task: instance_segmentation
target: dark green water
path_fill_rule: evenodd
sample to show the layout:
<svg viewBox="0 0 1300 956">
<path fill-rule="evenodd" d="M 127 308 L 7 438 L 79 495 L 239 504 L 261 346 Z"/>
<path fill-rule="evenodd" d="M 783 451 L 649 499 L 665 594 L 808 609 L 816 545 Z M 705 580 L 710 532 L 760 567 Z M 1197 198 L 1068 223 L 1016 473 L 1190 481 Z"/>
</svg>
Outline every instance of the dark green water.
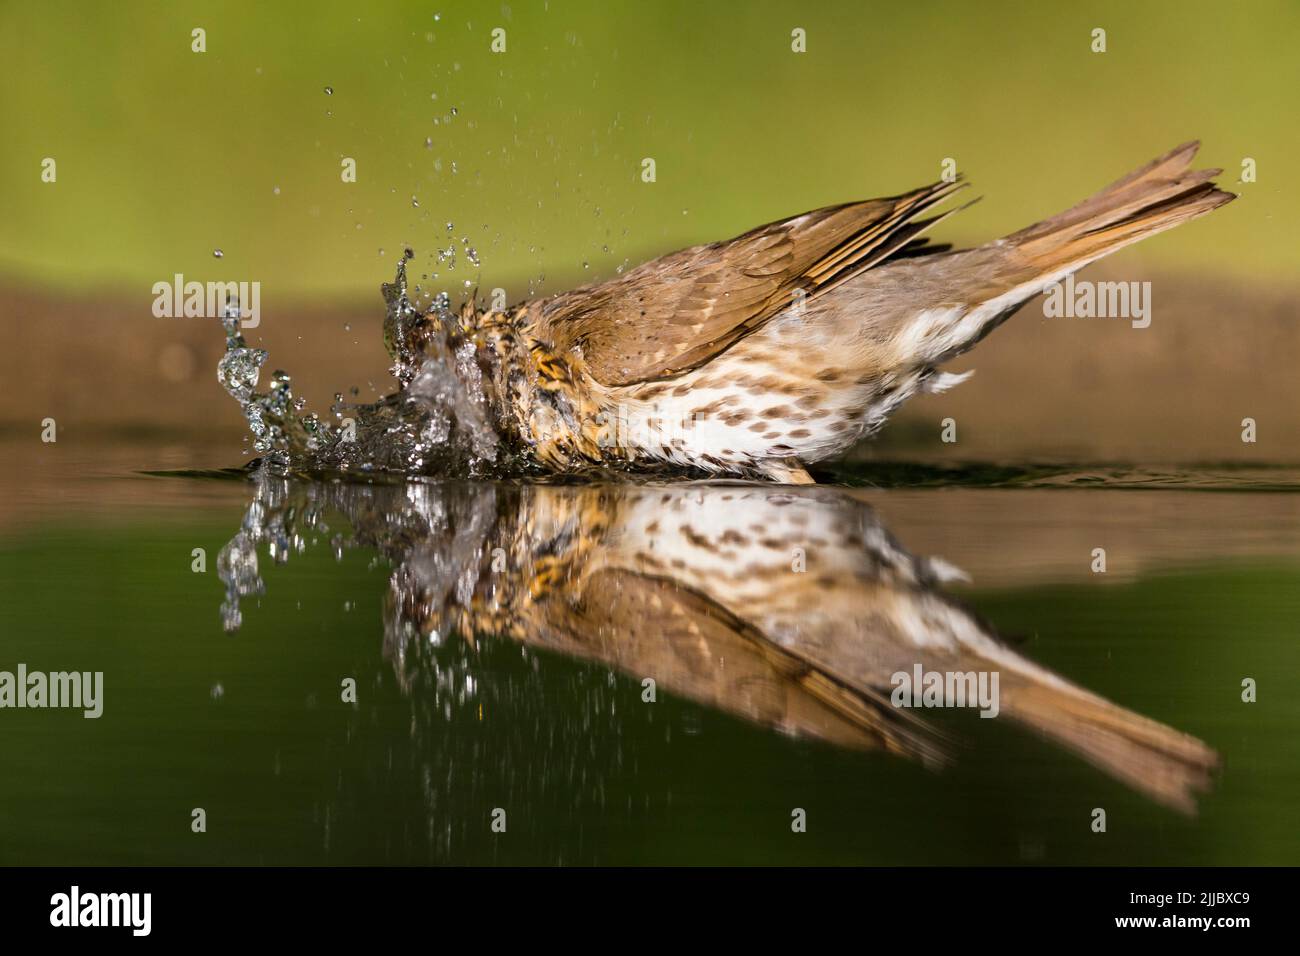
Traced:
<svg viewBox="0 0 1300 956">
<path fill-rule="evenodd" d="M 864 465 L 854 500 L 808 501 L 812 521 L 841 526 L 861 508 L 910 555 L 939 554 L 971 575 L 971 583 L 937 586 L 1022 657 L 1124 709 L 1204 742 L 1221 764 L 1189 813 L 1019 722 L 948 710 L 921 714 L 948 757 L 940 770 L 913 754 L 832 744 L 789 729 L 795 708 L 762 717 L 737 700 L 753 688 L 715 681 L 737 658 L 701 655 L 670 678 L 655 643 L 674 626 L 665 611 L 570 627 L 512 612 L 519 634 L 440 624 L 435 640 L 417 631 L 454 603 L 457 554 L 483 501 L 493 524 L 472 534 L 533 548 L 529 561 L 581 553 L 574 567 L 606 559 L 624 539 L 603 529 L 590 552 L 582 550 L 601 509 L 630 508 L 608 499 L 581 514 L 581 533 L 547 537 L 557 504 L 488 485 L 427 492 L 288 486 L 271 501 L 250 482 L 157 475 L 52 448 L 9 479 L 0 533 L 0 669 L 104 671 L 104 716 L 92 721 L 71 710 L 0 710 L 0 863 L 965 864 L 969 863 L 1298 864 L 1300 857 L 1295 795 L 1300 789 L 1300 649 L 1300 502 L 1286 470 L 1224 482 L 1222 474 L 1164 472 L 1154 492 L 1041 475 L 1017 488 L 975 478 L 953 486 Z M 243 597 L 239 630 L 223 630 L 218 555 L 239 529 L 274 512 L 284 520 L 292 556 L 281 565 L 257 545 L 264 594 Z M 834 618 L 846 579 L 810 574 L 801 601 L 832 630 L 864 626 L 856 617 Z M 666 570 L 646 608 L 683 593 L 719 592 Z M 753 643 L 757 609 L 728 603 L 729 627 Z M 715 494 L 705 509 L 715 521 L 763 509 Z M 514 551 L 493 595 L 520 601 Z M 585 615 L 601 592 L 551 602 Z M 655 703 L 642 701 L 643 673 L 664 674 Z M 854 644 L 831 667 L 844 677 L 860 665 Z M 712 703 L 686 690 L 697 682 L 724 687 Z M 1258 681 L 1258 702 L 1241 702 L 1242 679 Z M 1094 547 L 1107 549 L 1107 572 L 1091 571 Z M 806 810 L 807 832 L 791 832 L 792 809 Z M 207 832 L 191 832 L 191 811 L 206 810 Z M 356 680 L 357 702 L 340 700 L 343 679 Z M 1089 827 L 1097 807 L 1106 809 L 1106 833 Z M 206 571 L 191 570 L 193 548 L 205 549 Z M 506 833 L 490 828 L 496 808 L 506 811 Z M 139 462 L 174 466 L 183 454 Z M 319 508 L 328 530 L 303 518 Z M 693 621 L 718 621 L 716 607 Z"/>
</svg>

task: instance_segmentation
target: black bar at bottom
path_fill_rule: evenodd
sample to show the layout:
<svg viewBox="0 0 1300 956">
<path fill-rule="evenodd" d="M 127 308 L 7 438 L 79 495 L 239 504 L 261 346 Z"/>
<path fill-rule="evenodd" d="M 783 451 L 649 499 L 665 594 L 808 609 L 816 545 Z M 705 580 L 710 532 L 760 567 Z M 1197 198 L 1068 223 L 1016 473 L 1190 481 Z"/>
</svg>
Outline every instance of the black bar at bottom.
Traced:
<svg viewBox="0 0 1300 956">
<path fill-rule="evenodd" d="M 560 869 L 0 868 L 0 919 L 6 941 L 36 936 L 86 943 L 108 938 L 216 942 L 280 940 L 334 944 L 354 938 L 373 943 L 398 929 L 406 935 L 482 932 L 486 943 L 521 934 L 540 942 L 559 933 L 572 939 L 597 930 L 638 935 L 672 946 L 674 930 L 682 943 L 716 935 L 732 943 L 749 938 L 770 944 L 777 927 L 798 930 L 812 943 L 824 932 L 913 942 L 1070 939 L 1082 935 L 1186 938 L 1193 933 L 1226 943 L 1262 928 L 1276 933 L 1290 922 L 1283 912 L 1296 877 L 1291 869 L 985 869 Z"/>
</svg>

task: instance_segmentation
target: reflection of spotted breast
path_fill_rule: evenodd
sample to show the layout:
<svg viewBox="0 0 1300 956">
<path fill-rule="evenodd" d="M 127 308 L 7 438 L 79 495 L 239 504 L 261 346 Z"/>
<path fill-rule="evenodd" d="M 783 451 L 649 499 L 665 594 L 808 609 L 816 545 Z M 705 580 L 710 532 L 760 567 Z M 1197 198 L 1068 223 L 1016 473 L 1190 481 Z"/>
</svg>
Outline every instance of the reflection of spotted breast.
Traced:
<svg viewBox="0 0 1300 956">
<path fill-rule="evenodd" d="M 863 522 L 863 507 L 842 498 L 827 500 L 739 486 L 732 489 L 713 489 L 708 496 L 682 489 L 643 493 L 639 504 L 627 510 L 612 538 L 617 559 L 649 573 L 670 574 L 687 585 L 713 595 L 736 613 L 746 616 L 753 610 L 771 610 L 780 606 L 800 607 L 811 590 L 856 585 L 868 578 L 878 578 L 897 561 L 900 572 L 910 560 L 876 525 Z"/>
</svg>

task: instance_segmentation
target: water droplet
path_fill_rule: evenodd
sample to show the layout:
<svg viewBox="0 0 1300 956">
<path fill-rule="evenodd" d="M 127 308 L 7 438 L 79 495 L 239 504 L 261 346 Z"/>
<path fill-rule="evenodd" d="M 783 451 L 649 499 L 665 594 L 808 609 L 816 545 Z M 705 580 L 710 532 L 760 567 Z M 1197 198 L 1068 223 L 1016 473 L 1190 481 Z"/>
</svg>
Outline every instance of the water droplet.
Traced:
<svg viewBox="0 0 1300 956">
<path fill-rule="evenodd" d="M 213 254 L 214 258 L 219 258 L 217 259 L 223 258 L 224 254 L 222 250 L 218 248 L 213 250 Z"/>
</svg>

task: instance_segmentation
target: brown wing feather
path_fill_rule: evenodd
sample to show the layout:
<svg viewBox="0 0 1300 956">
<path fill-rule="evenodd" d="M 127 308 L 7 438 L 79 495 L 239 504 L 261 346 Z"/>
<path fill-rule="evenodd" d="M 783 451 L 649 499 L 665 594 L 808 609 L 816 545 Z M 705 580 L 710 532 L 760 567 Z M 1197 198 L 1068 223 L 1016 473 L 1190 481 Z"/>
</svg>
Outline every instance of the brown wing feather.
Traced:
<svg viewBox="0 0 1300 956">
<path fill-rule="evenodd" d="M 579 350 L 591 378 L 608 386 L 622 386 L 675 376 L 707 362 L 787 306 L 796 289 L 803 289 L 810 298 L 868 268 L 913 241 L 919 231 L 937 220 L 912 221 L 965 184 L 941 182 L 901 196 L 827 207 L 763 226 L 729 241 L 688 248 L 641 265 L 620 278 L 571 290 L 544 302 L 536 330 L 557 351 Z"/>
<path fill-rule="evenodd" d="M 579 657 L 600 661 L 633 675 L 654 675 L 661 689 L 765 725 L 858 749 L 882 749 L 921 759 L 930 766 L 948 762 L 943 739 L 926 723 L 890 705 L 887 695 L 848 685 L 835 674 L 809 665 L 707 596 L 672 580 L 612 567 L 595 571 L 574 594 L 536 606 L 544 622 L 545 646 Z M 649 622 L 649 626 L 627 629 L 628 620 Z"/>
</svg>

